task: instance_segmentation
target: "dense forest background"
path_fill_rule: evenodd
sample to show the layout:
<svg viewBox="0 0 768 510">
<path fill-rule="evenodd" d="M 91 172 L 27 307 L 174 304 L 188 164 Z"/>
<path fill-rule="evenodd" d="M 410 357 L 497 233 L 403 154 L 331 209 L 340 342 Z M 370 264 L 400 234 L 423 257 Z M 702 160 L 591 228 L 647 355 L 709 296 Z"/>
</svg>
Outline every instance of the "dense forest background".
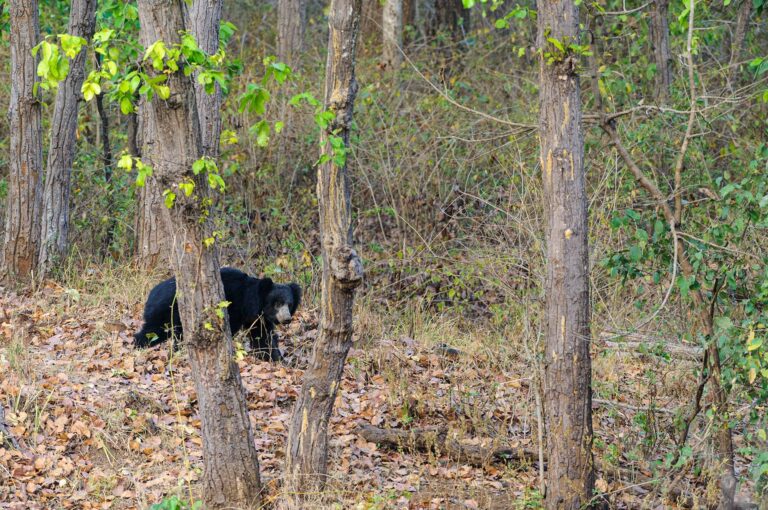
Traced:
<svg viewBox="0 0 768 510">
<path fill-rule="evenodd" d="M 383 50 L 384 7 L 377 0 L 364 2 L 356 62 L 358 89 L 348 160 L 352 188 L 353 242 L 366 270 L 356 301 L 354 342 L 332 420 L 329 487 L 309 508 L 539 508 L 542 504 L 539 465 L 546 244 L 538 128 L 539 61 L 535 2 L 403 1 L 402 55 Z M 578 56 L 589 218 L 594 447 L 598 489 L 618 508 L 710 508 L 718 503 L 717 430 L 724 426 L 702 365 L 709 340 L 720 346 L 721 380 L 729 406 L 725 420 L 734 437 L 737 500 L 745 509 L 768 505 L 768 321 L 768 254 L 764 241 L 768 224 L 768 25 L 763 0 L 697 2 L 692 17 L 689 1 L 580 2 L 580 42 L 571 51 Z M 71 186 L 69 252 L 45 279 L 23 287 L 8 282 L 0 293 L 0 401 L 8 428 L 25 449 L 0 448 L 0 500 L 13 508 L 143 508 L 155 503 L 187 505 L 198 499 L 201 448 L 189 367 L 165 349 L 134 351 L 130 344 L 149 288 L 171 274 L 163 258 L 143 250 L 138 240 L 145 221 L 135 167 L 128 171 L 118 163 L 143 145 L 141 115 L 123 113 L 118 92 L 108 88 L 80 106 Z M 316 186 L 320 128 L 317 107 L 294 96 L 323 98 L 328 36 L 327 5 L 310 0 L 301 52 L 291 56 L 289 77 L 277 80 L 266 57 L 278 55 L 278 6 L 268 1 L 224 1 L 222 36 L 232 78 L 224 94 L 219 169 L 227 190 L 218 201 L 215 230 L 223 264 L 304 287 L 305 297 L 295 321 L 280 333 L 289 364 L 276 366 L 238 353 L 268 501 L 278 498 L 290 412 L 317 333 L 321 272 Z M 400 431 L 444 429 L 451 439 L 489 454 L 480 461 L 402 444 L 394 449 L 357 433 L 363 423 Z M 112 28 L 124 52 L 117 61 L 126 68 L 142 54 L 132 2 L 99 0 L 96 30 Z M 69 1 L 40 1 L 40 27 L 43 37 L 67 33 Z M 6 204 L 9 178 L 9 123 L 0 123 L 0 203 Z M 42 90 L 44 149 L 48 149 L 55 94 Z M 9 65 L 0 67 L 0 110 L 10 102 Z M 9 61 L 7 6 L 3 5 L 1 59 Z M 668 59 L 659 59 L 661 26 L 668 30 Z M 679 222 L 671 230 L 662 210 L 666 202 Z M 639 173 L 654 183 L 663 201 L 638 181 Z M 687 253 L 689 269 L 675 263 L 681 245 Z M 701 325 L 708 314 L 712 330 L 705 343 Z M 514 459 L 490 456 L 495 450 L 518 452 Z M 153 142 L 161 144 L 175 135 L 161 131 Z M 88 53 L 86 75 L 100 63 Z"/>
</svg>

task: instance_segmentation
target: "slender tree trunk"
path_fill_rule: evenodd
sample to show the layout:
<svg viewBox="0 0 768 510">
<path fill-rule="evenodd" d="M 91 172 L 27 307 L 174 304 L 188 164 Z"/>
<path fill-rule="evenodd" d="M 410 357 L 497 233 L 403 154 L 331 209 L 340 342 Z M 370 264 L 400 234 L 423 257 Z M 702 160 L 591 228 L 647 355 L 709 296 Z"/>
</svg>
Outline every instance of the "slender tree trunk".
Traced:
<svg viewBox="0 0 768 510">
<path fill-rule="evenodd" d="M 590 319 L 587 201 L 583 163 L 583 138 L 581 130 L 580 86 L 576 58 L 570 54 L 550 64 L 540 53 L 540 111 L 539 115 L 541 154 L 547 224 L 547 247 L 545 377 L 545 404 L 547 423 L 547 446 L 549 453 L 546 502 L 547 509 L 578 509 L 592 500 L 594 484 L 594 461 L 592 453 Z M 538 46 L 541 52 L 558 50 L 546 39 L 553 38 L 565 45 L 578 42 L 578 11 L 573 0 L 548 0 L 538 3 Z"/>
<path fill-rule="evenodd" d="M 446 31 L 452 34 L 454 40 L 457 41 L 463 38 L 465 33 L 469 30 L 469 10 L 464 9 L 462 0 L 434 0 L 434 18 L 428 32 L 433 35 L 442 31 Z"/>
<path fill-rule="evenodd" d="M 361 15 L 359 34 L 359 39 L 357 47 L 361 51 L 366 51 L 370 48 L 374 48 L 381 42 L 382 10 L 382 5 L 379 0 L 362 0 Z"/>
<path fill-rule="evenodd" d="M 278 58 L 283 62 L 295 69 L 299 68 L 304 41 L 304 34 L 306 26 L 307 16 L 307 0 L 278 0 Z"/>
<path fill-rule="evenodd" d="M 401 49 L 403 42 L 403 4 L 402 0 L 386 0 L 383 10 L 383 62 L 387 70 L 398 70 L 402 62 L 402 56 Z"/>
<path fill-rule="evenodd" d="M 33 93 L 36 76 L 37 59 L 32 55 L 32 48 L 40 41 L 38 6 L 37 0 L 11 0 L 9 4 L 11 63 L 11 94 L 9 111 L 10 133 L 9 170 L 9 182 L 5 221 L 5 239 L 0 251 L 0 263 L 3 278 L 28 277 L 37 269 L 41 221 L 42 177 L 42 152 L 41 105 Z"/>
<path fill-rule="evenodd" d="M 113 169 L 113 157 L 111 147 L 110 138 L 109 117 L 104 105 L 103 96 L 103 92 L 95 96 L 96 107 L 99 117 L 99 124 L 100 128 L 99 135 L 102 147 L 102 163 L 104 170 L 105 181 L 110 183 Z M 101 55 L 96 53 L 96 64 L 97 68 L 101 68 Z"/>
<path fill-rule="evenodd" d="M 172 233 L 171 262 L 177 281 L 179 308 L 197 394 L 203 444 L 204 471 L 202 479 L 204 508 L 260 508 L 261 488 L 257 456 L 238 367 L 234 361 L 232 340 L 226 315 L 218 318 L 216 311 L 224 298 L 216 247 L 206 248 L 203 241 L 212 236 L 213 223 L 207 202 L 211 197 L 206 174 L 193 175 L 192 166 L 203 150 L 200 136 L 192 78 L 184 77 L 183 69 L 169 75 L 168 84 L 172 95 L 166 102 L 155 98 L 146 108 L 148 120 L 162 136 L 153 149 L 154 177 L 162 188 L 176 193 L 176 203 L 171 209 L 163 208 L 163 219 L 167 231 Z M 179 43 L 180 33 L 185 29 L 183 17 L 184 0 L 138 0 L 142 42 L 145 47 L 161 39 L 168 45 Z M 178 188 L 178 184 L 187 180 L 195 183 L 194 193 L 188 197 Z"/>
<path fill-rule="evenodd" d="M 341 166 L 334 160 L 329 137 L 338 135 L 349 148 L 349 136 L 357 87 L 355 76 L 355 51 L 358 34 L 361 0 L 332 0 L 329 17 L 330 28 L 325 87 L 325 106 L 335 114 L 335 119 L 323 134 L 322 153 L 332 157 L 318 166 L 318 195 L 323 265 L 320 331 L 310 364 L 304 375 L 303 385 L 293 412 L 287 446 L 286 467 L 287 483 L 291 491 L 297 495 L 312 493 L 322 489 L 325 483 L 328 450 L 327 429 L 349 349 L 353 330 L 352 309 L 355 288 L 361 283 L 363 272 L 361 261 L 352 247 L 351 224 L 351 195 L 346 161 Z"/>
<path fill-rule="evenodd" d="M 48 274 L 55 264 L 66 255 L 68 248 L 70 182 L 76 147 L 76 135 L 79 104 L 88 50 L 84 47 L 71 63 L 69 73 L 58 88 L 51 125 L 50 145 L 44 186 L 39 267 L 40 276 Z M 71 7 L 68 34 L 91 40 L 95 29 L 96 15 L 96 0 L 74 0 Z"/>
<path fill-rule="evenodd" d="M 651 11 L 650 35 L 656 67 L 654 96 L 657 103 L 662 104 L 666 102 L 668 97 L 671 83 L 671 71 L 672 59 L 669 44 L 669 35 L 668 14 L 669 0 L 654 0 Z"/>
<path fill-rule="evenodd" d="M 727 81 L 729 85 L 732 84 L 733 76 L 739 65 L 739 61 L 747 31 L 748 24 L 750 19 L 752 8 L 752 0 L 742 0 L 738 10 L 736 27 L 731 40 L 730 57 L 727 73 Z"/>
<path fill-rule="evenodd" d="M 128 132 L 127 136 L 129 154 L 134 157 L 141 158 L 140 139 L 140 130 L 138 114 L 133 112 L 128 115 Z"/>
</svg>

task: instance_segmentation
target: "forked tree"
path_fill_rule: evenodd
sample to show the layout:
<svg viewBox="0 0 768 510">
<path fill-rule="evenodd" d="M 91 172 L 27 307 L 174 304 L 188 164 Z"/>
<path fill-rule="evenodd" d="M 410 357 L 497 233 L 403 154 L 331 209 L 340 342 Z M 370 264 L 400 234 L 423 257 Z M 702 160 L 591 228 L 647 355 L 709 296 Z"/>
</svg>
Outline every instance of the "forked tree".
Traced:
<svg viewBox="0 0 768 510">
<path fill-rule="evenodd" d="M 193 166 L 202 153 L 202 147 L 192 78 L 184 75 L 184 62 L 180 61 L 177 71 L 165 66 L 170 95 L 165 101 L 156 96 L 145 107 L 147 119 L 153 125 L 158 139 L 153 148 L 154 176 L 160 188 L 176 194 L 177 199 L 171 207 L 161 209 L 166 231 L 171 233 L 170 261 L 176 277 L 179 309 L 197 395 L 203 444 L 204 473 L 202 479 L 204 508 L 259 508 L 261 487 L 258 462 L 238 367 L 234 361 L 233 345 L 227 317 L 216 246 L 209 242 L 213 237 L 211 197 L 208 181 L 211 170 L 193 172 Z M 142 44 L 148 48 L 160 40 L 169 48 L 180 43 L 180 35 L 186 29 L 183 14 L 184 0 L 138 0 Z M 194 185 L 194 192 L 187 196 L 179 184 Z M 156 74 L 153 66 L 146 66 L 149 73 Z"/>
<path fill-rule="evenodd" d="M 550 509 L 578 509 L 587 504 L 593 496 L 594 474 L 592 446 L 589 276 L 587 204 L 584 172 L 578 58 L 570 47 L 579 43 L 578 12 L 573 0 L 546 0 L 538 3 L 538 44 L 540 59 L 539 117 L 541 167 L 543 174 L 547 245 L 545 373 L 544 389 L 548 451 L 546 507 Z"/>
<path fill-rule="evenodd" d="M 333 119 L 322 133 L 321 162 L 318 166 L 317 183 L 323 265 L 322 280 L 321 313 L 319 333 L 308 368 L 304 374 L 303 384 L 292 415 L 287 447 L 286 476 L 289 491 L 298 496 L 317 492 L 324 486 L 327 467 L 328 445 L 328 424 L 339 388 L 345 362 L 352 343 L 353 323 L 352 308 L 355 289 L 362 281 L 363 271 L 361 261 L 352 246 L 351 223 L 351 194 L 348 173 L 347 156 L 357 84 L 355 77 L 355 59 L 361 7 L 361 0 L 332 0 L 329 15 L 329 37 L 325 89 L 325 108 L 333 114 Z"/>
<path fill-rule="evenodd" d="M 31 52 L 40 40 L 38 5 L 37 0 L 11 0 L 9 4 L 11 68 L 11 91 L 9 111 L 10 135 L 9 166 L 9 182 L 6 206 L 4 238 L 0 251 L 0 278 L 20 277 L 28 278 L 37 267 L 40 233 L 43 163 L 41 121 L 41 104 L 33 92 L 37 77 L 36 71 L 37 60 Z"/>
<path fill-rule="evenodd" d="M 73 58 L 68 75 L 58 86 L 51 126 L 50 146 L 48 156 L 43 197 L 41 236 L 39 259 L 39 271 L 41 275 L 47 274 L 57 262 L 65 256 L 68 250 L 70 181 L 75 153 L 78 111 L 88 51 L 84 48 Z M 96 0 L 74 0 L 71 5 L 68 34 L 89 40 L 93 37 L 96 21 Z"/>
</svg>

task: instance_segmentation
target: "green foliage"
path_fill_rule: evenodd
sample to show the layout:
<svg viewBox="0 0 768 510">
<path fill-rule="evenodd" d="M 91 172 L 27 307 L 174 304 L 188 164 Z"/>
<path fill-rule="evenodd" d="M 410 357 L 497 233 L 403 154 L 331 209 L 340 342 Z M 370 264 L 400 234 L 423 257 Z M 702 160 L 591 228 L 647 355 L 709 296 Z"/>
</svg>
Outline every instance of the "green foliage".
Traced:
<svg viewBox="0 0 768 510">
<path fill-rule="evenodd" d="M 293 72 L 290 67 L 283 63 L 276 61 L 275 57 L 271 56 L 263 59 L 264 73 L 260 83 L 248 83 L 245 92 L 239 97 L 239 113 L 247 112 L 262 117 L 266 112 L 266 107 L 272 97 L 269 91 L 270 82 L 274 82 L 278 85 L 282 85 L 287 81 L 293 78 Z M 282 129 L 283 123 L 277 120 L 272 127 L 267 120 L 263 118 L 250 126 L 249 133 L 256 138 L 257 146 L 266 147 L 269 143 L 272 128 L 278 134 Z"/>
<path fill-rule="evenodd" d="M 37 69 L 37 74 L 42 80 L 35 83 L 34 92 L 36 95 L 39 87 L 45 90 L 55 90 L 60 82 L 64 80 L 69 73 L 70 65 L 69 60 L 75 58 L 86 45 L 87 41 L 84 38 L 63 34 L 58 35 L 58 44 L 44 40 L 32 49 L 32 53 L 36 56 L 40 53 Z"/>
<path fill-rule="evenodd" d="M 593 54 L 589 45 L 582 45 L 572 42 L 570 38 L 565 38 L 563 41 L 550 37 L 545 38 L 550 45 L 542 51 L 547 64 L 551 65 L 555 63 L 563 62 L 568 58 L 574 56 L 578 57 L 585 56 L 590 56 Z"/>
<path fill-rule="evenodd" d="M 176 495 L 163 499 L 161 502 L 151 505 L 149 510 L 202 510 L 202 501 L 195 501 L 191 503 L 181 499 Z"/>
</svg>

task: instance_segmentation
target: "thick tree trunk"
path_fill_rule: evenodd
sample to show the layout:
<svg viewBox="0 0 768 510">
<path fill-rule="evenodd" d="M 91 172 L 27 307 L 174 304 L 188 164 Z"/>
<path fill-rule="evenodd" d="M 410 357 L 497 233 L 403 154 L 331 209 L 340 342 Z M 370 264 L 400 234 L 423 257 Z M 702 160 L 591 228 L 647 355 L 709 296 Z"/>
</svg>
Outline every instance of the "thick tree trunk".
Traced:
<svg viewBox="0 0 768 510">
<path fill-rule="evenodd" d="M 159 263 L 167 261 L 170 248 L 170 236 L 166 233 L 164 225 L 161 219 L 164 209 L 162 191 L 154 178 L 149 178 L 139 190 L 138 205 L 135 224 L 136 239 L 135 254 L 136 261 L 139 266 L 145 268 L 153 268 Z M 143 98 L 139 107 L 138 120 L 141 143 L 139 144 L 142 162 L 154 168 L 154 148 L 161 144 L 160 137 L 152 118 L 148 113 L 149 106 Z"/>
<path fill-rule="evenodd" d="M 209 214 L 211 205 L 205 205 L 210 196 L 206 174 L 193 175 L 192 166 L 202 152 L 192 79 L 180 71 L 169 75 L 170 99 L 163 101 L 156 97 L 146 108 L 147 120 L 162 137 L 153 148 L 154 177 L 162 189 L 172 190 L 176 195 L 176 204 L 170 209 L 163 208 L 163 219 L 167 231 L 173 233 L 170 259 L 177 281 L 179 308 L 197 394 L 203 444 L 204 473 L 202 479 L 204 508 L 259 508 L 261 488 L 257 456 L 238 367 L 234 361 L 232 340 L 226 316 L 219 318 L 216 312 L 224 297 L 215 245 L 207 249 L 202 241 L 212 236 L 213 221 Z M 138 0 L 142 42 L 145 47 L 161 39 L 168 45 L 177 44 L 184 29 L 183 12 L 184 0 Z M 194 193 L 188 197 L 178 188 L 178 184 L 189 179 L 195 183 Z"/>
<path fill-rule="evenodd" d="M 329 136 L 339 136 L 348 148 L 357 84 L 355 78 L 355 58 L 361 6 L 361 0 L 332 0 L 329 17 L 330 28 L 325 90 L 325 106 L 335 115 L 335 119 L 323 134 L 322 152 L 331 158 L 318 166 L 318 194 L 323 265 L 320 331 L 310 364 L 304 375 L 303 385 L 293 412 L 287 447 L 286 466 L 287 483 L 294 495 L 310 494 L 322 489 L 325 483 L 328 450 L 327 429 L 353 333 L 352 308 L 355 288 L 361 283 L 363 273 L 362 264 L 352 247 L 351 224 L 351 195 L 346 161 L 341 166 L 334 161 Z"/>
<path fill-rule="evenodd" d="M 299 68 L 304 41 L 304 36 L 307 18 L 307 0 L 278 0 L 278 59 L 295 69 Z"/>
<path fill-rule="evenodd" d="M 218 157 L 221 128 L 221 111 L 222 99 L 220 87 L 216 84 L 213 94 L 207 94 L 202 85 L 195 81 L 195 93 L 202 144 L 202 155 L 213 158 Z M 199 47 L 208 55 L 212 55 L 218 50 L 219 42 L 219 27 L 221 20 L 221 14 L 222 4 L 221 0 L 194 0 L 189 12 L 191 32 L 195 37 Z"/>
<path fill-rule="evenodd" d="M 50 145 L 44 186 L 39 267 L 39 273 L 43 276 L 49 273 L 53 266 L 66 255 L 68 247 L 70 180 L 75 153 L 78 110 L 88 50 L 84 47 L 71 63 L 69 73 L 58 88 L 51 125 Z M 74 0 L 71 7 L 68 34 L 91 40 L 95 29 L 96 15 L 96 0 Z"/>
<path fill-rule="evenodd" d="M 580 89 L 576 56 L 562 54 L 546 39 L 553 38 L 565 45 L 578 42 L 578 11 L 573 0 L 548 0 L 538 3 L 538 46 L 541 52 L 550 51 L 557 56 L 553 63 L 547 63 L 547 58 L 540 53 L 540 144 L 547 223 L 547 275 L 546 284 L 545 405 L 547 424 L 547 448 L 549 452 L 546 503 L 547 509 L 578 509 L 592 500 L 594 484 L 594 461 L 592 452 L 590 326 L 589 278 L 587 202 L 583 161 L 583 139 L 581 129 Z"/>
<path fill-rule="evenodd" d="M 401 49 L 403 41 L 403 4 L 402 0 L 386 0 L 383 9 L 383 13 L 382 17 L 383 21 L 383 62 L 387 70 L 398 70 L 402 62 L 402 56 Z"/>
<path fill-rule="evenodd" d="M 669 35 L 668 14 L 669 0 L 655 0 L 652 5 L 650 29 L 651 41 L 656 69 L 654 95 L 655 99 L 658 104 L 663 104 L 667 100 L 671 83 L 671 71 L 672 59 L 669 44 Z"/>
<path fill-rule="evenodd" d="M 10 134 L 9 169 L 9 182 L 5 221 L 5 239 L 0 251 L 0 263 L 3 278 L 20 277 L 29 277 L 38 266 L 42 189 L 42 152 L 41 105 L 33 93 L 36 76 L 37 59 L 32 55 L 32 49 L 40 40 L 39 29 L 38 0 L 11 0 L 9 4 L 10 25 L 11 73 L 11 92 L 9 112 Z"/>
</svg>

